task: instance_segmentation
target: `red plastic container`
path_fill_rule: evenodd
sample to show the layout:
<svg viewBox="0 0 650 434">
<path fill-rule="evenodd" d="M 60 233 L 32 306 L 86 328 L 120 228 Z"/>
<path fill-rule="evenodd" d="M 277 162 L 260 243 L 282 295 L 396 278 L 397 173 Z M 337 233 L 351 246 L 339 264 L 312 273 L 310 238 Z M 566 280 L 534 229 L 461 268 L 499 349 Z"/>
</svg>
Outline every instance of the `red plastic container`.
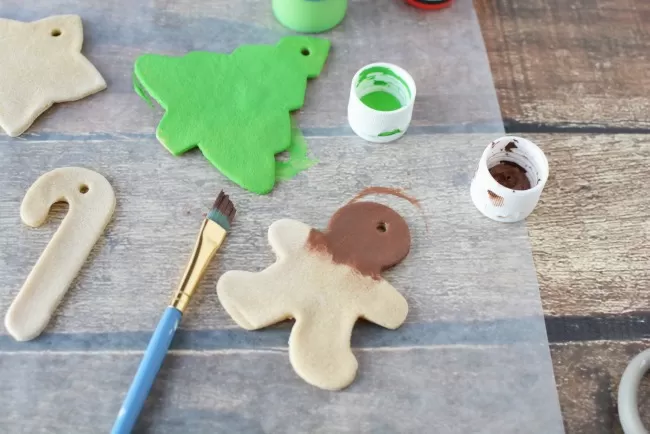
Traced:
<svg viewBox="0 0 650 434">
<path fill-rule="evenodd" d="M 430 10 L 435 10 L 444 8 L 448 7 L 452 4 L 453 0 L 404 0 L 409 4 L 413 6 L 421 9 Z"/>
</svg>

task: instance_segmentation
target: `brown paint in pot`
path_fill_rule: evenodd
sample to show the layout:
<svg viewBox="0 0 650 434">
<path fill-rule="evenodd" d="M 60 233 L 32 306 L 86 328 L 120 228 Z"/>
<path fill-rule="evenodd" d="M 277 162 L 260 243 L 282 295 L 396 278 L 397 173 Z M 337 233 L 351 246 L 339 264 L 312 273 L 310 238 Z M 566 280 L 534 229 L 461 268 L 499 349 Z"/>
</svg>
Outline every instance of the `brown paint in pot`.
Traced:
<svg viewBox="0 0 650 434">
<path fill-rule="evenodd" d="M 373 202 L 362 201 L 349 203 L 337 211 L 331 218 L 327 228 L 324 232 L 312 229 L 307 240 L 307 244 L 310 249 L 329 254 L 333 262 L 350 266 L 357 270 L 362 274 L 377 280 L 381 279 L 381 272 L 399 263 L 408 255 L 411 244 L 410 230 L 405 220 L 394 210 L 384 205 Z M 375 194 L 376 190 L 366 194 Z M 383 187 L 374 187 L 379 190 Z"/>
<path fill-rule="evenodd" d="M 473 177 L 470 187 L 470 193 L 472 201 L 478 210 L 488 218 L 501 222 L 515 222 L 522 221 L 532 213 L 538 202 L 548 177 L 549 169 L 548 161 L 541 148 L 529 140 L 521 137 L 506 136 L 498 139 L 487 145 L 479 161 L 478 169 Z"/>
<path fill-rule="evenodd" d="M 494 179 L 496 181 L 503 186 L 515 190 L 527 190 L 531 188 L 531 184 L 528 178 L 526 169 L 525 169 L 518 164 L 510 161 L 500 161 L 498 164 L 489 169 L 489 172 Z"/>
</svg>

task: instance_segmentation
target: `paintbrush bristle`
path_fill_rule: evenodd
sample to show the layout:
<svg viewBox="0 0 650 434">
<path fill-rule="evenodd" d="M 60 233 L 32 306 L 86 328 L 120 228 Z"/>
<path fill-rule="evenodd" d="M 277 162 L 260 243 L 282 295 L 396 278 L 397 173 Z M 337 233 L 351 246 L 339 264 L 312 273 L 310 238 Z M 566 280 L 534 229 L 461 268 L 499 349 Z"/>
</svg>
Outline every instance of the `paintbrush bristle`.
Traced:
<svg viewBox="0 0 650 434">
<path fill-rule="evenodd" d="M 223 227 L 224 229 L 229 230 L 232 222 L 236 213 L 235 205 L 230 200 L 228 195 L 221 191 L 216 199 L 212 208 L 208 214 L 208 218 Z"/>
</svg>

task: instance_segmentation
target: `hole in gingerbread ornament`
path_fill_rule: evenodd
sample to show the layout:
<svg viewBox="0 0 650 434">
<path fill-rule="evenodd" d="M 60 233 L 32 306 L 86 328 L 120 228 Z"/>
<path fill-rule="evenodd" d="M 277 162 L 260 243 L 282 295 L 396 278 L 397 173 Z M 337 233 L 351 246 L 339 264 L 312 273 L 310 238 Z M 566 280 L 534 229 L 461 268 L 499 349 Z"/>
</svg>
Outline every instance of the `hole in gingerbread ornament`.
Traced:
<svg viewBox="0 0 650 434">
<path fill-rule="evenodd" d="M 51 31 L 51 36 L 56 37 L 60 36 L 62 33 L 60 29 L 59 29 L 56 28 Z"/>
<path fill-rule="evenodd" d="M 81 194 L 85 194 L 89 191 L 89 187 L 88 186 L 84 184 L 79 187 L 79 190 Z"/>
<path fill-rule="evenodd" d="M 387 227 L 386 223 L 382 222 L 379 222 L 376 227 L 377 231 L 381 233 L 385 233 L 387 231 Z"/>
</svg>

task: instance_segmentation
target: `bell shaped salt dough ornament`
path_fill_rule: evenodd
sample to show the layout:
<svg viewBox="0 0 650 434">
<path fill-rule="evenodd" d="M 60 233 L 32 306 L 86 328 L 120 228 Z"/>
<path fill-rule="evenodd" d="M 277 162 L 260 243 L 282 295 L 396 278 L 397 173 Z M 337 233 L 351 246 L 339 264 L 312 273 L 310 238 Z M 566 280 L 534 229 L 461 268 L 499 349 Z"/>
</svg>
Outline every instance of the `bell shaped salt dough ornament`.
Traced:
<svg viewBox="0 0 650 434">
<path fill-rule="evenodd" d="M 289 342 L 290 361 L 296 373 L 307 382 L 322 389 L 337 390 L 348 386 L 355 379 L 358 363 L 350 348 L 351 332 L 359 317 L 390 329 L 398 328 L 407 317 L 408 307 L 405 298 L 381 276 L 381 271 L 398 264 L 406 257 L 410 249 L 411 240 L 408 225 L 402 217 L 389 207 L 373 202 L 354 202 L 339 209 L 330 220 L 327 231 L 321 232 L 295 220 L 279 220 L 271 225 L 268 232 L 269 241 L 278 261 L 261 272 L 229 271 L 220 278 L 217 285 L 217 291 L 220 302 L 238 325 L 248 330 L 256 330 L 290 318 L 295 319 Z"/>
<path fill-rule="evenodd" d="M 303 107 L 308 78 L 315 78 L 320 74 L 329 53 L 330 41 L 302 35 L 282 38 L 277 45 L 244 45 L 229 54 L 196 51 L 179 57 L 151 54 L 142 55 L 136 60 L 134 68 L 134 88 L 139 95 L 148 100 L 147 94 L 159 103 L 166 112 L 159 123 L 156 133 L 158 140 L 174 155 L 180 155 L 198 146 L 206 158 L 227 177 L 242 187 L 258 194 L 267 194 L 273 189 L 276 178 L 276 164 L 275 155 L 288 149 L 292 143 L 292 130 L 290 112 Z"/>
<path fill-rule="evenodd" d="M 83 98 L 106 88 L 106 83 L 100 74 L 87 58 L 82 55 L 83 32 L 81 18 L 76 15 L 59 15 L 32 22 L 22 22 L 0 18 L 0 58 L 2 62 L 0 69 L 0 127 L 10 136 L 18 136 L 28 129 L 38 116 L 55 103 L 73 101 Z"/>
</svg>

